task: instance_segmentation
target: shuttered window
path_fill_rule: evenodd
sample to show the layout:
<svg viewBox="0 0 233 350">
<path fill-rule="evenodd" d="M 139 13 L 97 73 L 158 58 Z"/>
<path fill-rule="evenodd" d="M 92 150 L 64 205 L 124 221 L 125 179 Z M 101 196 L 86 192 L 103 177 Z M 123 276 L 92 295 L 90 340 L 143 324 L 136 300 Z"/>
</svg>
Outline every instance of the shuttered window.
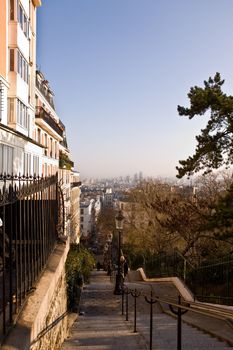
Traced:
<svg viewBox="0 0 233 350">
<path fill-rule="evenodd" d="M 13 147 L 4 144 L 0 144 L 0 172 L 1 174 L 5 173 L 8 174 L 12 174 L 13 172 Z"/>
</svg>

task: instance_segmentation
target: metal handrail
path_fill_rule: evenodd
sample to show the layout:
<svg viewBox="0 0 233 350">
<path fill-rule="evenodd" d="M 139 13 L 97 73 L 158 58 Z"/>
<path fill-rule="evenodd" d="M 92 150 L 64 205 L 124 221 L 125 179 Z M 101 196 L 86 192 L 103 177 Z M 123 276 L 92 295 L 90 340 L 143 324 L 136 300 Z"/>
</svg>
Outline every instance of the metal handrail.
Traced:
<svg viewBox="0 0 233 350">
<path fill-rule="evenodd" d="M 226 309 L 222 310 L 218 307 L 214 305 L 204 304 L 198 301 L 189 301 L 181 299 L 181 295 L 178 295 L 178 300 L 172 297 L 161 297 L 155 294 L 153 288 L 153 284 L 149 284 L 145 282 L 128 282 L 124 284 L 122 299 L 122 314 L 124 314 L 124 294 L 126 297 L 126 321 L 128 321 L 128 295 L 132 294 L 131 295 L 134 299 L 134 332 L 136 332 L 137 314 L 137 298 L 144 297 L 146 302 L 150 304 L 150 339 L 149 343 L 150 345 L 149 349 L 152 350 L 153 320 L 153 304 L 157 302 L 168 305 L 171 313 L 177 315 L 177 350 L 181 350 L 182 346 L 181 336 L 182 334 L 182 324 L 181 320 L 184 313 L 190 311 L 203 316 L 207 316 L 216 319 L 224 321 L 229 320 L 233 320 L 233 309 Z"/>
<path fill-rule="evenodd" d="M 182 305 L 178 306 L 186 310 L 190 310 L 197 313 L 208 316 L 212 316 L 213 314 L 216 319 L 217 317 L 221 315 L 220 319 L 224 319 L 227 317 L 233 317 L 233 308 L 230 310 L 224 308 L 224 311 L 220 310 L 220 307 L 214 305 L 206 304 L 202 303 L 198 301 L 187 301 L 183 299 L 183 301 L 189 306 L 180 304 Z M 162 298 L 154 293 L 152 284 L 148 284 L 145 282 L 140 282 L 142 283 L 146 286 L 150 287 L 149 294 L 145 292 L 145 288 L 134 288 L 133 286 L 135 285 L 139 285 L 142 287 L 139 282 L 137 283 L 125 283 L 125 286 L 131 291 L 136 289 L 140 291 L 142 297 L 143 296 L 151 296 L 151 291 L 152 293 L 152 297 L 161 303 L 170 304 L 173 306 L 177 307 L 178 305 L 175 298 L 170 297 L 164 298 Z M 131 284 L 132 284 L 132 288 L 127 287 Z M 201 308 L 204 311 L 200 311 Z M 216 314 L 213 313 L 216 312 Z"/>
</svg>

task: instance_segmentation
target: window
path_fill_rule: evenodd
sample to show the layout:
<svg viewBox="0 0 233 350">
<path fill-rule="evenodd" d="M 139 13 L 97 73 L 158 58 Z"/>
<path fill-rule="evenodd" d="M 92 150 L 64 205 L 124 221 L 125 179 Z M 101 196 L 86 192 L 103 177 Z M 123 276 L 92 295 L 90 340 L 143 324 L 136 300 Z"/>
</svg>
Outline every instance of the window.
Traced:
<svg viewBox="0 0 233 350">
<path fill-rule="evenodd" d="M 2 119 L 4 104 L 4 91 L 1 80 L 0 83 L 0 122 Z"/>
<path fill-rule="evenodd" d="M 18 21 L 20 25 L 20 26 L 24 33 L 27 38 L 29 38 L 29 21 L 25 12 L 22 6 L 21 5 L 20 3 L 18 6 Z"/>
<path fill-rule="evenodd" d="M 28 110 L 26 106 L 19 100 L 17 98 L 17 123 L 23 127 L 27 129 L 28 129 L 29 125 Z"/>
<path fill-rule="evenodd" d="M 14 122 L 14 98 L 8 98 L 8 121 L 9 123 Z"/>
<path fill-rule="evenodd" d="M 41 131 L 38 127 L 37 132 L 37 142 L 40 143 L 41 143 Z"/>
<path fill-rule="evenodd" d="M 15 67 L 14 69 L 14 49 L 10 49 L 10 71 L 14 71 Z"/>
<path fill-rule="evenodd" d="M 31 154 L 27 153 L 24 153 L 24 175 L 31 175 Z"/>
<path fill-rule="evenodd" d="M 57 158 L 58 150 L 57 143 L 55 140 L 54 147 L 54 158 L 58 159 Z"/>
<path fill-rule="evenodd" d="M 45 152 L 46 157 L 48 153 L 47 149 L 48 145 L 48 136 L 46 133 L 44 136 L 44 146 L 46 147 Z"/>
<path fill-rule="evenodd" d="M 15 0 L 10 0 L 10 20 L 14 20 L 14 4 Z"/>
<path fill-rule="evenodd" d="M 35 156 L 34 154 L 33 159 L 33 174 L 38 176 L 39 174 L 39 156 Z"/>
<path fill-rule="evenodd" d="M 81 209 L 81 215 L 85 214 L 84 213 L 84 209 Z"/>
<path fill-rule="evenodd" d="M 4 144 L 0 144 L 0 173 L 12 174 L 13 172 L 13 147 L 8 146 Z"/>
<path fill-rule="evenodd" d="M 28 83 L 29 79 L 29 67 L 27 62 L 19 50 L 17 50 L 17 71 L 18 73 L 25 82 Z M 14 49 L 10 49 L 10 71 L 14 71 L 15 70 L 14 55 Z"/>
<path fill-rule="evenodd" d="M 53 141 L 51 137 L 50 139 L 50 155 L 51 159 L 53 155 Z"/>
<path fill-rule="evenodd" d="M 46 163 L 44 165 L 44 175 L 43 173 L 44 176 L 48 176 L 48 167 Z"/>
</svg>

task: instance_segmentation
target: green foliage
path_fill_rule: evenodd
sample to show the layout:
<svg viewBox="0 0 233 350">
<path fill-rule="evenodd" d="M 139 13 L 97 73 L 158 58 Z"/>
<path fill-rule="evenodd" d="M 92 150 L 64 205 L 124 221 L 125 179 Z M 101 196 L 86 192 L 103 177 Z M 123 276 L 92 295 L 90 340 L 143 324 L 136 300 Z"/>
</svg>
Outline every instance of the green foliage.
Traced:
<svg viewBox="0 0 233 350">
<path fill-rule="evenodd" d="M 64 153 L 61 150 L 59 153 L 59 168 L 61 169 L 65 168 L 67 170 L 71 170 L 74 165 L 74 163 L 69 159 L 68 155 Z"/>
<path fill-rule="evenodd" d="M 66 262 L 66 280 L 67 284 L 68 306 L 69 310 L 72 305 L 73 301 L 77 288 L 82 286 L 83 282 L 89 283 L 90 274 L 95 262 L 93 255 L 89 251 L 85 249 L 80 249 L 78 245 L 72 244 L 69 251 Z"/>
<path fill-rule="evenodd" d="M 233 96 L 228 96 L 222 92 L 222 86 L 225 82 L 217 72 L 212 80 L 211 76 L 208 81 L 204 81 L 204 89 L 196 86 L 191 88 L 188 97 L 190 101 L 190 109 L 178 105 L 178 113 L 182 116 L 188 116 L 190 120 L 197 115 L 202 116 L 208 111 L 210 111 L 210 117 L 205 128 L 201 130 L 201 134 L 196 137 L 198 143 L 194 155 L 187 158 L 189 159 L 179 161 L 181 167 L 176 167 L 178 171 L 177 177 L 181 178 L 186 175 L 190 176 L 194 173 L 203 170 L 205 174 L 222 166 L 228 166 L 233 163 Z"/>
<path fill-rule="evenodd" d="M 227 242 L 233 245 L 233 182 L 228 189 L 224 194 L 225 195 L 220 196 L 216 204 L 212 208 L 213 213 L 210 217 L 206 229 L 213 230 L 215 238 L 218 240 Z"/>
</svg>

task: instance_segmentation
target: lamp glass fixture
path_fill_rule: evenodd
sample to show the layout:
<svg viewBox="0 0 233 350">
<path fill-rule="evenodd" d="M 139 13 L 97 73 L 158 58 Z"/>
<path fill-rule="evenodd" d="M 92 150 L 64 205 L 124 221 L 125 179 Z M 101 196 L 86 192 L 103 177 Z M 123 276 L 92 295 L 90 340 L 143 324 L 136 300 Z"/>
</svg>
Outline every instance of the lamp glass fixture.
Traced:
<svg viewBox="0 0 233 350">
<path fill-rule="evenodd" d="M 123 225 L 124 217 L 120 209 L 119 211 L 115 217 L 116 228 L 117 230 L 121 230 L 123 229 Z"/>
</svg>

